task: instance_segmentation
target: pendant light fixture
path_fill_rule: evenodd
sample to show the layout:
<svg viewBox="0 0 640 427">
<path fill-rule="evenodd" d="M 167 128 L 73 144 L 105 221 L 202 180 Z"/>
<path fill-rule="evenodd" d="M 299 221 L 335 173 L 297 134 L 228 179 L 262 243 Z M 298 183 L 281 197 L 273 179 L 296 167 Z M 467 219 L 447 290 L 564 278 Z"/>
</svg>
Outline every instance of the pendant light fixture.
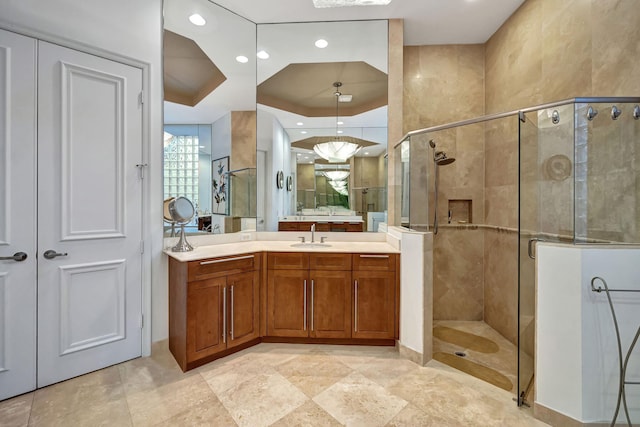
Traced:
<svg viewBox="0 0 640 427">
<path fill-rule="evenodd" d="M 313 148 L 318 155 L 331 163 L 342 163 L 355 155 L 361 148 L 358 144 L 340 140 L 338 136 L 339 108 L 339 99 L 341 95 L 340 88 L 343 84 L 340 82 L 334 82 L 333 85 L 335 88 L 334 94 L 336 101 L 336 140 L 317 144 Z"/>
</svg>

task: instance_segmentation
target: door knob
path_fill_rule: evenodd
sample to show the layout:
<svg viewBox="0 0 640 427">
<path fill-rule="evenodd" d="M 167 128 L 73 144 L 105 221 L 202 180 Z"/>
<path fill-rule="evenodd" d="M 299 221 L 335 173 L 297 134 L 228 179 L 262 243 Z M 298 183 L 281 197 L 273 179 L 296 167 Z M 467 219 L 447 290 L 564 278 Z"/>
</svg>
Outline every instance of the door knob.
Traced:
<svg viewBox="0 0 640 427">
<path fill-rule="evenodd" d="M 19 262 L 23 261 L 27 259 L 27 254 L 24 252 L 17 252 L 12 256 L 4 257 L 0 257 L 0 260 L 12 260 L 18 262 Z"/>
<path fill-rule="evenodd" d="M 69 254 L 65 253 L 59 253 L 54 250 L 48 250 L 44 252 L 43 256 L 47 259 L 53 259 L 59 256 L 66 256 Z"/>
</svg>

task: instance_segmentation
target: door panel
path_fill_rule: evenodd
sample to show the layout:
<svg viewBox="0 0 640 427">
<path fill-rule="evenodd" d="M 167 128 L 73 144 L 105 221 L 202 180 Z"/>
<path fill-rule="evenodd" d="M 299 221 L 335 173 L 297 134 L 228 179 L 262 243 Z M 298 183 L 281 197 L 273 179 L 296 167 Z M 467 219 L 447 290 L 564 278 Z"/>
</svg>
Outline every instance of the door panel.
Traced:
<svg viewBox="0 0 640 427">
<path fill-rule="evenodd" d="M 38 239 L 39 245 L 38 282 L 38 386 L 43 386 L 136 357 L 141 356 L 141 236 L 142 182 L 135 164 L 141 163 L 142 143 L 142 110 L 138 96 L 142 89 L 142 75 L 140 69 L 39 41 L 38 78 Z M 60 254 L 51 260 L 43 256 L 48 249 Z"/>
<path fill-rule="evenodd" d="M 307 312 L 306 308 L 307 300 L 306 286 L 308 270 L 268 270 L 268 303 L 267 332 L 269 336 L 292 337 L 308 337 L 307 322 Z"/>
<path fill-rule="evenodd" d="M 354 287 L 354 299 L 353 338 L 394 338 L 395 294 L 395 272 L 367 271 L 353 271 Z"/>
<path fill-rule="evenodd" d="M 223 337 L 223 332 L 224 290 L 226 283 L 225 277 L 221 277 L 197 282 L 189 282 L 187 306 L 187 361 L 190 362 L 215 353 L 226 348 L 226 343 Z"/>
<path fill-rule="evenodd" d="M 18 252 L 27 253 L 25 261 L 0 260 L 0 400 L 32 390 L 36 384 L 36 236 L 35 232 L 36 192 L 35 170 L 36 148 L 36 77 L 35 73 L 36 43 L 33 39 L 0 30 L 0 257 L 9 257 Z"/>
<path fill-rule="evenodd" d="M 258 329 L 259 303 L 259 290 L 258 286 L 259 278 L 259 271 L 242 273 L 229 276 L 227 280 L 229 296 L 229 312 L 230 326 L 229 347 L 237 345 L 251 340 L 259 336 Z"/>
<path fill-rule="evenodd" d="M 351 271 L 327 271 L 311 270 L 310 275 L 312 280 L 311 289 L 310 315 L 312 320 L 310 336 L 320 338 L 351 338 Z"/>
<path fill-rule="evenodd" d="M 125 259 L 107 263 L 98 263 L 60 267 L 60 350 L 62 355 L 84 350 L 117 341 L 125 338 Z M 87 313 L 105 309 L 109 310 L 100 315 L 100 322 L 86 323 Z"/>
</svg>

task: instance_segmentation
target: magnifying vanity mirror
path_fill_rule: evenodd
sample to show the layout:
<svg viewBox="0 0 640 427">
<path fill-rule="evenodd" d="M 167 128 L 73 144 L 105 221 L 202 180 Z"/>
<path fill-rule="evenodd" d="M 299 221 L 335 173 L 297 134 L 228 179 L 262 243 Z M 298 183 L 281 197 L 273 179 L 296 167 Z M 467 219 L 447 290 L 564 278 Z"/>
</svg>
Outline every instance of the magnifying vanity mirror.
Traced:
<svg viewBox="0 0 640 427">
<path fill-rule="evenodd" d="M 194 206 L 189 199 L 181 196 L 176 198 L 171 199 L 167 204 L 169 215 L 174 224 L 178 224 L 180 227 L 180 237 L 178 242 L 171 250 L 174 252 L 181 252 L 192 251 L 193 247 L 187 242 L 185 235 L 185 225 L 191 221 L 195 215 L 195 210 Z"/>
<path fill-rule="evenodd" d="M 164 142 L 164 199 L 184 197 L 193 202 L 195 215 L 185 226 L 186 233 L 226 233 L 251 230 L 266 231 L 284 230 L 294 217 L 301 230 L 308 230 L 312 221 L 334 224 L 332 231 L 377 231 L 379 224 L 386 222 L 387 72 L 388 24 L 386 20 L 276 24 L 255 24 L 208 0 L 164 0 L 165 135 Z M 361 147 L 356 154 L 338 163 L 328 162 L 313 150 L 316 144 L 332 141 L 355 141 Z M 336 170 L 349 171 L 346 178 L 332 180 L 327 173 Z M 196 12 L 205 20 L 205 25 L 195 26 L 188 18 Z M 171 236 L 172 224 L 165 217 L 165 236 Z M 327 46 L 319 49 L 315 44 L 318 39 L 326 40 Z"/>
</svg>

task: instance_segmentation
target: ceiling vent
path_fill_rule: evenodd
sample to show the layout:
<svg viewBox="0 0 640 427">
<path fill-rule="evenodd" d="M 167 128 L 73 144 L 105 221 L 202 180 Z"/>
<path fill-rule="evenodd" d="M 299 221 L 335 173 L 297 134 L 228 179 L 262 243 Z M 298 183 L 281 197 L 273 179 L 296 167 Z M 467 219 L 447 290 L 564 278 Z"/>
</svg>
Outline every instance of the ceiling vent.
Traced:
<svg viewBox="0 0 640 427">
<path fill-rule="evenodd" d="M 313 0 L 314 6 L 317 8 L 341 7 L 350 6 L 382 6 L 387 5 L 393 0 Z"/>
</svg>

